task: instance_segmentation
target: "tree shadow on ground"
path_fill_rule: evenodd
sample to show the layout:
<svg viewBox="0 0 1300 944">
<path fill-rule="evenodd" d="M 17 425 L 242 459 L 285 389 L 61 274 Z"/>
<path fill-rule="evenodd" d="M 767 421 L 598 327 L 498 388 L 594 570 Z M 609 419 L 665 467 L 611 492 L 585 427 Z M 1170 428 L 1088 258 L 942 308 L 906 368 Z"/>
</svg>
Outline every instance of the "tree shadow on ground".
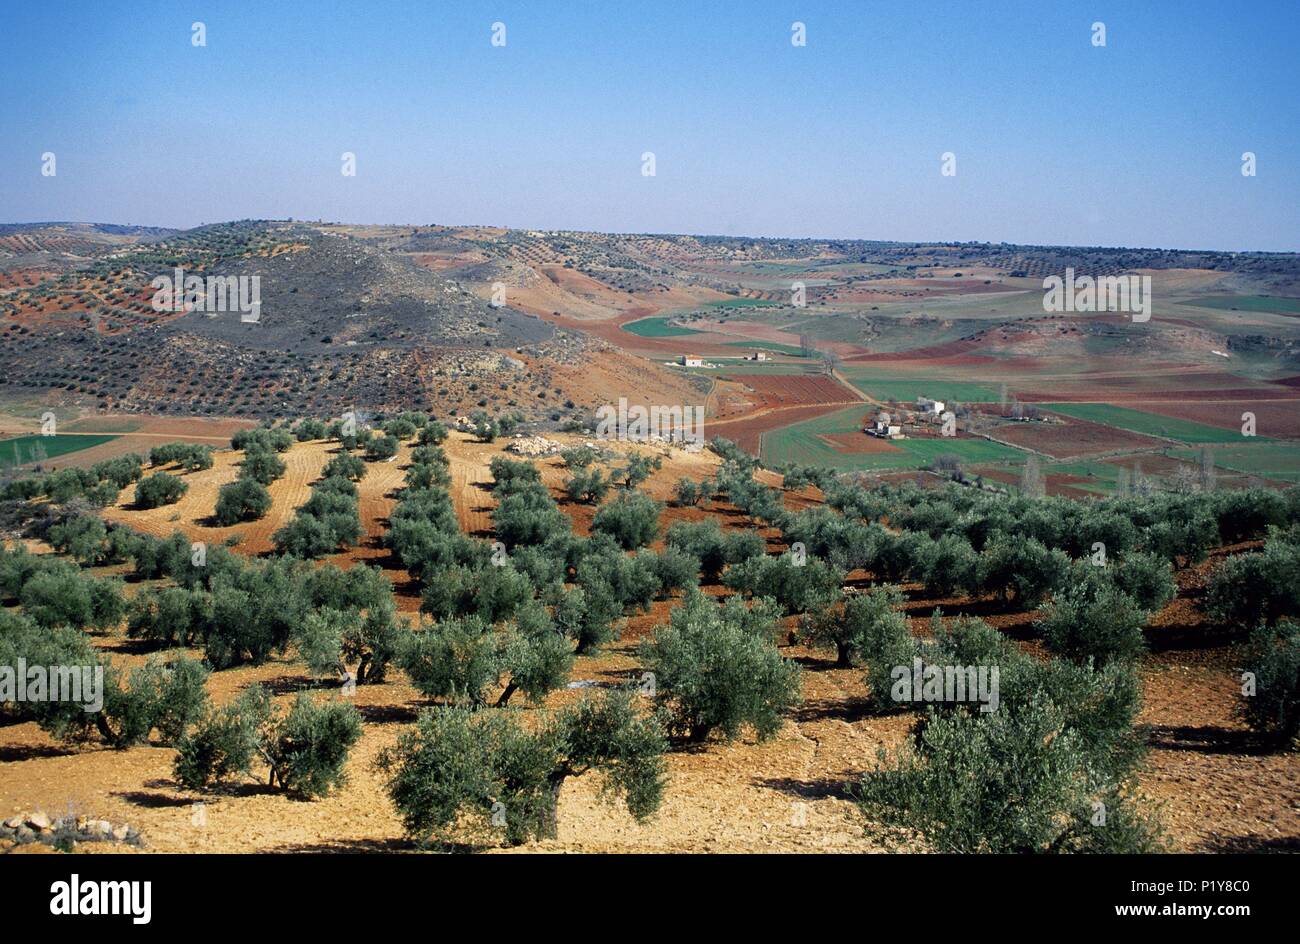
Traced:
<svg viewBox="0 0 1300 944">
<path fill-rule="evenodd" d="M 1251 853 L 1255 854 L 1266 853 L 1280 854 L 1289 853 L 1300 853 L 1300 836 L 1267 837 L 1254 834 L 1226 837 L 1209 842 L 1204 847 L 1205 851 L 1220 853 Z"/>
<path fill-rule="evenodd" d="M 190 806 L 195 801 L 188 797 L 141 791 L 113 791 L 109 795 L 123 800 L 135 806 L 152 809 Z"/>
<path fill-rule="evenodd" d="M 1155 627 L 1145 627 L 1143 632 L 1149 652 L 1154 653 L 1197 650 L 1229 646 L 1241 641 L 1240 635 L 1220 627 L 1216 627 L 1201 623 L 1174 623 Z"/>
<path fill-rule="evenodd" d="M 1264 753 L 1250 731 L 1210 725 L 1202 726 L 1150 725 L 1148 729 L 1148 740 L 1151 747 L 1158 749 L 1200 753 L 1213 755 L 1244 754 L 1248 755 Z"/>
<path fill-rule="evenodd" d="M 0 748 L 0 763 L 13 762 L 36 759 L 68 756 L 78 753 L 74 750 L 63 747 L 48 745 L 7 745 Z"/>
<path fill-rule="evenodd" d="M 407 705 L 356 705 L 357 710 L 365 723 L 378 725 L 389 724 L 403 724 L 414 723 L 418 717 L 418 709 Z"/>
<path fill-rule="evenodd" d="M 857 777 L 846 771 L 842 777 L 828 777 L 805 780 L 788 777 L 758 778 L 750 781 L 755 785 L 778 791 L 799 799 L 812 800 L 831 798 L 852 801 L 853 797 L 851 791 L 857 781 Z"/>
</svg>

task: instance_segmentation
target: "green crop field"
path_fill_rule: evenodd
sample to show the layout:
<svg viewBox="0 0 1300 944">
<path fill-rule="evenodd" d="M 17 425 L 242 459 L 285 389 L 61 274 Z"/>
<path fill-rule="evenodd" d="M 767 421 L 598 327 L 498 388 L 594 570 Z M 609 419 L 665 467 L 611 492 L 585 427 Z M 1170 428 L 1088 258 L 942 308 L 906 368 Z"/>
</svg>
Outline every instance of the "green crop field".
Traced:
<svg viewBox="0 0 1300 944">
<path fill-rule="evenodd" d="M 914 401 L 920 396 L 947 401 L 976 402 L 998 402 L 1001 391 L 979 383 L 933 377 L 900 376 L 878 368 L 866 367 L 850 367 L 842 370 L 843 375 L 860 391 L 879 400 L 895 399 L 910 402 Z"/>
<path fill-rule="evenodd" d="M 1008 461 L 1024 455 L 1020 450 L 981 439 L 905 439 L 892 442 L 900 451 L 863 454 L 842 454 L 818 436 L 859 432 L 871 409 L 855 406 L 764 433 L 762 440 L 762 457 L 765 464 L 775 466 L 791 463 L 821 466 L 845 471 L 866 470 L 917 469 L 943 453 L 956 455 L 966 464 Z"/>
<path fill-rule="evenodd" d="M 1286 482 L 1300 482 L 1300 444 L 1258 440 L 1254 442 L 1214 448 L 1213 453 L 1215 464 L 1219 468 Z M 1199 452 L 1186 450 L 1173 453 L 1177 457 L 1195 463 L 1199 458 Z"/>
<path fill-rule="evenodd" d="M 622 325 L 622 329 L 632 334 L 643 337 L 668 337 L 701 333 L 696 330 L 669 324 L 668 317 L 659 316 L 640 319 Z"/>
<path fill-rule="evenodd" d="M 1239 431 L 1221 429 L 1194 422 L 1107 404 L 1089 403 L 1044 403 L 1038 405 L 1045 409 L 1079 419 L 1098 423 L 1145 434 L 1165 437 L 1189 443 L 1226 443 L 1239 442 L 1242 438 Z"/>
<path fill-rule="evenodd" d="M 44 461 L 63 455 L 93 447 L 118 438 L 114 435 L 28 435 L 0 441 L 0 468 L 10 468 L 15 466 Z"/>
<path fill-rule="evenodd" d="M 1270 296 L 1228 296 L 1204 296 L 1189 299 L 1184 303 L 1198 307 L 1220 310 L 1232 310 L 1287 314 L 1300 314 L 1300 298 L 1294 298 Z"/>
</svg>

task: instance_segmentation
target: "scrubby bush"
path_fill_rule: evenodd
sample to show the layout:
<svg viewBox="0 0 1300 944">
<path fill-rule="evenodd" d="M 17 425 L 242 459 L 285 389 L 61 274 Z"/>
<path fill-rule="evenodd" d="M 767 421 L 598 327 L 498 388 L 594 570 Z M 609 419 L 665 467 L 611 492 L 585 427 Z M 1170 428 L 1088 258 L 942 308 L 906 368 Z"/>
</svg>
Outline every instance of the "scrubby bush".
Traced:
<svg viewBox="0 0 1300 944">
<path fill-rule="evenodd" d="M 148 509 L 176 503 L 188 491 L 188 484 L 176 476 L 163 472 L 158 473 L 142 478 L 136 486 L 135 502 L 138 507 Z"/>
<path fill-rule="evenodd" d="M 753 596 L 767 596 L 773 598 L 790 614 L 813 612 L 829 606 L 837 598 L 845 577 L 844 572 L 818 558 L 801 559 L 791 554 L 754 557 L 729 567 L 723 578 L 723 584 L 728 588 Z"/>
<path fill-rule="evenodd" d="M 108 531 L 102 520 L 92 515 L 82 515 L 67 519 L 50 527 L 46 535 L 47 540 L 56 552 L 70 554 L 80 565 L 91 566 L 104 562 L 108 554 Z"/>
<path fill-rule="evenodd" d="M 700 562 L 701 576 L 707 582 L 716 582 L 725 567 L 765 555 L 766 543 L 761 535 L 751 530 L 724 532 L 713 517 L 700 522 L 676 522 L 668 528 L 665 541 L 668 547 L 697 558 Z"/>
<path fill-rule="evenodd" d="M 1005 601 L 1013 591 L 1018 604 L 1027 607 L 1035 606 L 1061 584 L 1069 570 L 1071 560 L 1061 551 L 1048 548 L 1035 539 L 1024 540 L 1000 534 L 991 540 L 981 554 L 977 569 L 977 583 L 985 592 L 992 592 Z"/>
<path fill-rule="evenodd" d="M 1244 671 L 1248 674 L 1248 685 L 1244 685 L 1240 714 L 1252 730 L 1272 746 L 1289 747 L 1300 733 L 1300 623 L 1284 618 L 1274 626 L 1262 625 L 1252 633 L 1246 653 Z"/>
<path fill-rule="evenodd" d="M 421 428 L 418 438 L 418 442 L 422 445 L 431 444 L 436 445 L 440 444 L 446 440 L 448 436 L 448 429 L 443 423 L 435 421 L 430 421 Z"/>
<path fill-rule="evenodd" d="M 1216 622 L 1243 630 L 1253 628 L 1262 622 L 1271 626 L 1284 617 L 1300 617 L 1300 545 L 1277 539 L 1267 541 L 1263 552 L 1235 555 L 1225 560 L 1212 574 L 1206 589 L 1205 608 Z"/>
<path fill-rule="evenodd" d="M 895 829 L 900 839 L 918 832 L 936 852 L 1001 853 L 1089 852 L 1142 853 L 1161 849 L 1156 826 L 1136 809 L 1125 782 L 1096 780 L 1091 754 L 1052 699 L 1041 695 L 1014 709 L 1005 706 L 988 714 L 954 711 L 933 715 L 890 762 L 882 749 L 879 770 L 864 775 L 858 791 L 859 806 L 870 821 Z"/>
<path fill-rule="evenodd" d="M 407 834 L 418 841 L 451 840 L 472 822 L 473 836 L 490 836 L 500 829 L 510 845 L 556 836 L 558 799 L 566 778 L 592 770 L 601 772 L 605 796 L 620 796 L 635 819 L 644 821 L 660 807 L 666 780 L 664 735 L 652 719 L 640 717 L 630 696 L 619 692 L 599 699 L 586 699 L 566 709 L 539 731 L 525 731 L 511 714 L 495 711 L 471 712 L 454 708 L 422 712 L 415 730 L 402 735 L 397 745 L 382 752 L 377 765 L 388 777 L 387 790 L 402 819 Z"/>
<path fill-rule="evenodd" d="M 645 546 L 657 538 L 660 530 L 659 518 L 663 508 L 662 504 L 639 492 L 623 492 L 598 509 L 592 523 L 592 534 L 602 533 L 611 535 L 625 551 Z"/>
<path fill-rule="evenodd" d="M 351 750 L 361 735 L 360 714 L 353 705 L 343 702 L 318 702 L 306 693 L 300 691 L 288 712 L 265 740 L 264 753 L 270 767 L 270 782 L 289 792 L 304 798 L 323 796 L 346 783 L 344 767 Z"/>
<path fill-rule="evenodd" d="M 1036 624 L 1049 651 L 1079 663 L 1091 660 L 1099 669 L 1112 661 L 1129 661 L 1137 658 L 1146 648 L 1142 631 L 1147 614 L 1133 598 L 1119 589 L 1103 574 L 1094 579 L 1081 581 L 1061 590 L 1047 606 L 1044 615 Z"/>
<path fill-rule="evenodd" d="M 251 480 L 263 485 L 269 485 L 284 475 L 287 468 L 286 463 L 274 451 L 264 448 L 251 448 L 245 453 L 245 457 L 241 464 L 240 477 Z"/>
<path fill-rule="evenodd" d="M 903 664 L 911 659 L 911 636 L 907 629 L 907 622 L 900 609 L 904 597 L 895 587 L 886 586 L 864 594 L 850 593 L 843 596 L 840 602 L 811 614 L 805 618 L 801 626 L 801 636 L 815 647 L 833 647 L 836 652 L 836 666 L 843 668 L 850 667 L 865 650 L 871 653 L 873 673 L 878 662 L 883 672 L 879 678 L 888 679 L 888 668 L 883 663 L 900 656 L 906 656 L 903 661 L 889 664 Z M 873 692 L 879 691 L 873 683 Z M 880 681 L 873 675 L 876 685 Z"/>
<path fill-rule="evenodd" d="M 322 478 L 338 477 L 355 482 L 359 481 L 364 477 L 367 467 L 361 458 L 344 451 L 332 456 L 322 469 Z"/>
<path fill-rule="evenodd" d="M 251 478 L 242 478 L 220 487 L 213 517 L 219 526 L 228 526 L 244 521 L 256 520 L 264 516 L 272 508 L 272 500 L 265 486 Z"/>
<path fill-rule="evenodd" d="M 669 625 L 659 627 L 651 640 L 643 642 L 639 653 L 648 671 L 653 674 L 657 702 L 666 710 L 671 729 L 694 741 L 702 741 L 717 729 L 729 740 L 738 737 L 747 726 L 761 741 L 774 736 L 781 727 L 785 712 L 799 702 L 800 679 L 798 666 L 782 657 L 777 649 L 732 612 L 720 608 L 712 599 L 696 592 L 672 612 Z"/>
<path fill-rule="evenodd" d="M 704 496 L 700 485 L 694 480 L 687 477 L 680 477 L 674 487 L 674 503 L 680 507 L 692 507 L 698 505 Z"/>
<path fill-rule="evenodd" d="M 390 434 L 371 438 L 364 447 L 364 454 L 366 459 L 372 461 L 384 461 L 392 458 L 397 455 L 399 448 L 398 438 Z"/>
<path fill-rule="evenodd" d="M 325 439 L 328 435 L 328 429 L 323 420 L 312 418 L 304 418 L 297 423 L 293 430 L 293 435 L 297 441 L 302 442 Z"/>
<path fill-rule="evenodd" d="M 411 634 L 400 657 L 402 667 L 410 678 L 412 684 L 423 696 L 453 703 L 480 706 L 486 702 L 487 690 L 499 682 L 501 667 L 497 636 L 490 623 L 474 615 L 459 619 L 454 618 L 420 626 Z"/>
<path fill-rule="evenodd" d="M 187 734 L 178 740 L 174 769 L 178 781 L 188 789 L 203 790 L 241 775 L 249 775 L 259 758 L 270 767 L 268 783 L 305 798 L 323 795 L 344 782 L 343 768 L 351 749 L 361 734 L 360 716 L 353 705 L 336 702 L 317 702 L 305 693 L 299 693 L 287 714 L 277 717 L 269 692 L 259 685 L 247 689 L 237 700 L 219 709 L 210 709 Z"/>
<path fill-rule="evenodd" d="M 564 488 L 566 495 L 573 501 L 582 503 L 593 504 L 601 502 L 608 493 L 611 484 L 604 471 L 598 467 L 575 471 L 565 483 Z"/>
</svg>

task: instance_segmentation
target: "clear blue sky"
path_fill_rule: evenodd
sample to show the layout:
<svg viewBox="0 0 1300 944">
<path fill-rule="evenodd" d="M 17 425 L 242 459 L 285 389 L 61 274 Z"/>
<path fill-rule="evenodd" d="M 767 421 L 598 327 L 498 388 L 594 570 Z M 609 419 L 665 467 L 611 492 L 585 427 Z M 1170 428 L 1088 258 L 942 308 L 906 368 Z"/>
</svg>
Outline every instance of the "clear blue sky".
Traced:
<svg viewBox="0 0 1300 944">
<path fill-rule="evenodd" d="M 0 0 L 0 115 L 0 221 L 72 220 L 181 226 L 247 217 L 411 223 L 483 223 L 529 228 L 1287 250 L 1300 250 L 1300 3 L 1292 2 L 897 2 L 479 3 L 251 2 L 29 2 Z M 1258 177 L 1240 175 L 1242 151 L 1257 153 Z M 807 47 L 790 45 L 790 24 L 807 23 Z M 357 155 L 357 177 L 340 175 L 340 153 Z M 957 177 L 940 176 L 940 154 L 957 155 Z M 57 177 L 40 176 L 41 154 L 57 154 Z M 194 20 L 207 25 L 207 48 L 190 45 Z M 1107 26 L 1107 48 L 1091 46 L 1091 23 Z M 504 49 L 488 41 L 497 19 L 508 27 Z M 640 175 L 643 151 L 656 154 L 657 176 Z"/>
</svg>

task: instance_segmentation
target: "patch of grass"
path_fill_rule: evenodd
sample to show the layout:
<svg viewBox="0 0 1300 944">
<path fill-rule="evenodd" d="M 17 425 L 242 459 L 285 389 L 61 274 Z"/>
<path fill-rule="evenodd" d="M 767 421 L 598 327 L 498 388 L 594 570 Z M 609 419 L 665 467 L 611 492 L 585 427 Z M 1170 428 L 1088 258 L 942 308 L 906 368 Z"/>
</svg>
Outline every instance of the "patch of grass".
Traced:
<svg viewBox="0 0 1300 944">
<path fill-rule="evenodd" d="M 857 470 L 910 469 L 921 468 L 939 455 L 950 454 L 959 456 L 965 465 L 1013 460 L 1024 455 L 1020 450 L 981 439 L 904 439 L 891 442 L 899 451 L 862 454 L 842 454 L 819 436 L 859 432 L 872 409 L 865 405 L 850 407 L 765 433 L 763 439 L 762 458 L 767 465 L 779 465 L 790 462 L 827 467 L 845 471 Z"/>
<path fill-rule="evenodd" d="M 1226 443 L 1239 442 L 1242 438 L 1239 432 L 1220 429 L 1191 421 L 1173 418 L 1109 404 L 1089 403 L 1042 403 L 1039 407 L 1068 416 L 1135 432 L 1163 437 L 1189 443 Z"/>
<path fill-rule="evenodd" d="M 1282 481 L 1300 483 L 1300 444 L 1271 441 L 1257 441 L 1214 448 L 1213 452 L 1216 468 Z M 1194 463 L 1198 461 L 1199 451 L 1184 450 L 1171 453 L 1176 457 Z"/>
<path fill-rule="evenodd" d="M 1269 296 L 1249 296 L 1216 295 L 1190 298 L 1184 303 L 1193 306 L 1218 310 L 1236 310 L 1240 311 L 1274 313 L 1288 315 L 1300 315 L 1300 298 Z"/>
<path fill-rule="evenodd" d="M 872 367 L 848 367 L 840 372 L 860 391 L 879 400 L 897 399 L 902 402 L 913 402 L 920 396 L 947 401 L 972 402 L 997 402 L 1000 398 L 1000 391 L 975 382 L 929 377 L 914 377 L 900 376 Z"/>
<path fill-rule="evenodd" d="M 27 435 L 0 441 L 0 468 L 8 468 L 44 461 L 112 441 L 118 437 L 114 435 Z"/>
<path fill-rule="evenodd" d="M 669 337 L 703 333 L 692 329 L 670 324 L 668 317 L 657 316 L 655 317 L 645 318 L 630 322 L 621 326 L 623 330 L 635 335 L 643 337 Z"/>
</svg>

